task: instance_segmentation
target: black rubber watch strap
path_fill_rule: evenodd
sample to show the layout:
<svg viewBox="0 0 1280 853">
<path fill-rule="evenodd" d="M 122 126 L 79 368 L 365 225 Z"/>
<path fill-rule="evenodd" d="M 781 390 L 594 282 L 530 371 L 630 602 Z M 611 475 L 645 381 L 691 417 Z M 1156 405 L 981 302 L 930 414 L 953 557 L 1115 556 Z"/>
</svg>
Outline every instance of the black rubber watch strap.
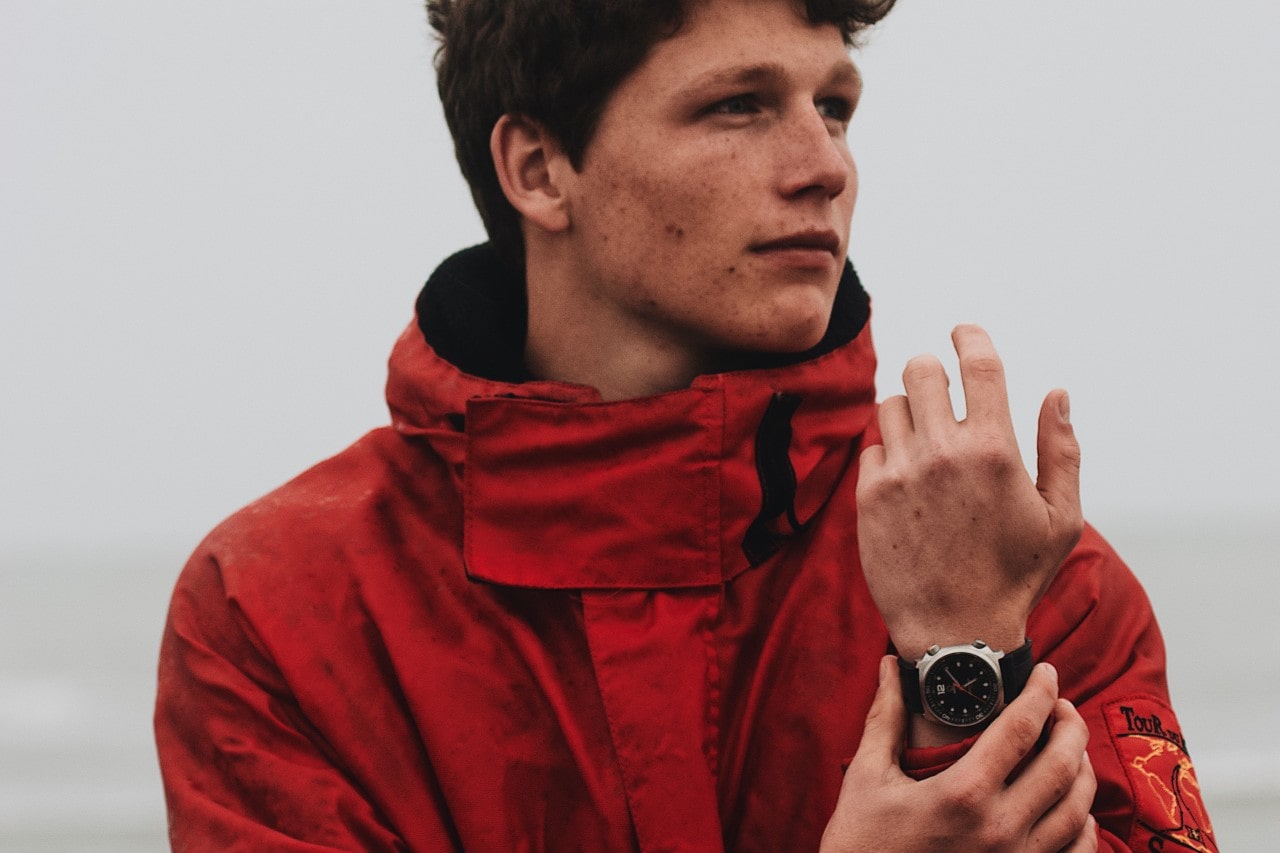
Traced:
<svg viewBox="0 0 1280 853">
<path fill-rule="evenodd" d="M 923 709 L 918 670 L 916 664 L 899 656 L 897 659 L 903 696 L 906 706 L 911 713 L 922 714 Z"/>
<path fill-rule="evenodd" d="M 1013 651 L 1005 653 L 1000 662 L 1004 699 L 1005 705 L 1011 702 L 1021 693 L 1027 682 L 1034 666 L 1031 640 L 1027 639 L 1024 645 Z"/>
</svg>

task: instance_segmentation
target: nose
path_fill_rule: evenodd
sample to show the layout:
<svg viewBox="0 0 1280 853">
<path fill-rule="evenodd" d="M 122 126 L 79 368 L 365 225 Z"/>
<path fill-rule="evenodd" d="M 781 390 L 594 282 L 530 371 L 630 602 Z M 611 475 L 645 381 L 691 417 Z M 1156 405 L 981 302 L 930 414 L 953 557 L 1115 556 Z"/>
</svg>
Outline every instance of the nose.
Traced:
<svg viewBox="0 0 1280 853">
<path fill-rule="evenodd" d="M 781 141 L 780 163 L 781 169 L 779 189 L 787 197 L 808 194 L 818 194 L 832 199 L 842 193 L 852 180 L 853 162 L 842 134 L 834 135 L 830 123 L 810 104 L 805 108 L 800 108 L 790 121 L 785 122 L 786 130 Z"/>
</svg>

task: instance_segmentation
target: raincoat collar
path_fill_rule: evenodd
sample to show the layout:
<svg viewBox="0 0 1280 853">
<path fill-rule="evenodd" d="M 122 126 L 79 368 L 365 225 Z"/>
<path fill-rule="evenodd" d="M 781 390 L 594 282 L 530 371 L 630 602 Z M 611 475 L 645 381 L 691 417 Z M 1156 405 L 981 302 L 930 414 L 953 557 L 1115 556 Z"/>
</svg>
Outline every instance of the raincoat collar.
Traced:
<svg viewBox="0 0 1280 853">
<path fill-rule="evenodd" d="M 720 585 L 768 558 L 807 528 L 852 465 L 861 440 L 874 415 L 874 355 L 868 326 L 869 302 L 850 264 L 845 267 L 828 333 L 813 351 L 786 357 L 760 357 L 757 367 L 696 377 L 689 388 L 645 398 L 603 402 L 593 387 L 529 378 L 522 365 L 524 309 L 522 281 L 486 244 L 454 255 L 433 274 L 417 303 L 417 316 L 393 349 L 387 392 L 394 427 L 405 436 L 423 439 L 452 468 L 464 507 L 464 554 L 468 573 L 476 580 L 521 587 L 568 589 L 644 589 Z"/>
</svg>

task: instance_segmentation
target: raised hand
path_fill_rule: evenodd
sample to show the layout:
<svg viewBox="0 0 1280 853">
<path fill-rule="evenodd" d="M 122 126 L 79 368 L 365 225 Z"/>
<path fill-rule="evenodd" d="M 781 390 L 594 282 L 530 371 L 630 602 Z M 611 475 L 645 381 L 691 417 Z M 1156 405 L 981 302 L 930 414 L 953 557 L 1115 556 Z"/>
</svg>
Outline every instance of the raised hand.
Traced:
<svg viewBox="0 0 1280 853">
<path fill-rule="evenodd" d="M 962 325 L 952 332 L 966 401 L 966 418 L 958 422 L 951 406 L 947 377 L 938 359 L 926 355 L 910 360 L 903 373 L 906 395 L 886 398 L 879 413 L 883 444 L 863 451 L 857 492 L 859 552 L 869 586 L 899 654 L 917 660 L 931 644 L 965 644 L 981 638 L 994 648 L 1010 651 L 1023 644 L 1027 617 L 1080 535 L 1083 526 L 1079 497 L 1079 447 L 1070 424 L 1067 392 L 1058 389 L 1046 396 L 1039 415 L 1037 480 L 1033 483 L 1022 463 L 1010 417 L 1003 366 L 986 332 L 975 325 Z"/>
</svg>

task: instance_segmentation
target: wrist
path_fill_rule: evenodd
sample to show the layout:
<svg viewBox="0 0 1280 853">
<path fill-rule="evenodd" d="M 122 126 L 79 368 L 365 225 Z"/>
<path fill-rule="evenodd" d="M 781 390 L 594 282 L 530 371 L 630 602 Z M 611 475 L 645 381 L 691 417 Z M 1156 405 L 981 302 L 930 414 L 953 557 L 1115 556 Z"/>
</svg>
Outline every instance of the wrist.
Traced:
<svg viewBox="0 0 1280 853">
<path fill-rule="evenodd" d="M 890 639 L 898 655 L 907 661 L 914 662 L 922 659 L 930 647 L 937 645 L 942 647 L 968 644 L 980 639 L 992 649 L 998 651 L 1012 651 L 1021 647 L 1026 641 L 1025 623 L 1015 627 L 987 624 L 970 627 L 928 626 L 897 632 L 890 631 Z"/>
</svg>

